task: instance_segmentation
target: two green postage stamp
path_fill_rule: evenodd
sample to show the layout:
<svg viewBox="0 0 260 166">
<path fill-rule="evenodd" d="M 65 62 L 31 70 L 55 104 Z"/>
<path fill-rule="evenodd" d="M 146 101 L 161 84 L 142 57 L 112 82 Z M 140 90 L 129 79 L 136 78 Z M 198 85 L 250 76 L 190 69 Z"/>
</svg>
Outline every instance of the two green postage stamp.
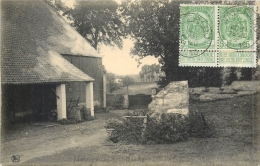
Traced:
<svg viewBox="0 0 260 166">
<path fill-rule="evenodd" d="M 200 66 L 223 67 L 256 67 L 256 33 L 257 29 L 256 22 L 256 6 L 241 6 L 219 5 L 190 5 L 184 4 L 180 6 L 180 30 L 179 53 L 179 66 Z"/>
</svg>

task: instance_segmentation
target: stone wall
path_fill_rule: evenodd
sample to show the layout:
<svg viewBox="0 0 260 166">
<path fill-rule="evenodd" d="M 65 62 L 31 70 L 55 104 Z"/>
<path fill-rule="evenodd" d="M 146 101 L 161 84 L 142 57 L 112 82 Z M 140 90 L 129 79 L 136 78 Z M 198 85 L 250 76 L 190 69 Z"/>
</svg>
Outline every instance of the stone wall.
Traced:
<svg viewBox="0 0 260 166">
<path fill-rule="evenodd" d="M 235 81 L 229 86 L 233 89 L 237 91 L 260 91 L 260 81 Z"/>
<path fill-rule="evenodd" d="M 220 88 L 208 87 L 207 90 L 203 87 L 190 88 L 190 96 L 191 100 L 208 101 L 210 101 L 224 99 L 242 96 L 247 95 L 252 95 L 260 92 L 260 82 L 258 81 L 235 81 L 229 86 L 224 86 Z"/>
<path fill-rule="evenodd" d="M 188 116 L 189 112 L 189 94 L 188 81 L 175 81 L 177 82 L 172 82 L 170 83 L 162 90 L 155 95 L 152 95 L 152 101 L 148 106 L 148 107 L 151 112 L 151 117 L 160 115 L 159 116 L 163 113 L 169 114 L 174 113 L 183 114 L 181 115 Z"/>
<path fill-rule="evenodd" d="M 123 106 L 124 99 L 124 95 L 120 94 L 106 94 L 106 103 L 107 107 L 120 108 L 124 107 Z"/>
</svg>

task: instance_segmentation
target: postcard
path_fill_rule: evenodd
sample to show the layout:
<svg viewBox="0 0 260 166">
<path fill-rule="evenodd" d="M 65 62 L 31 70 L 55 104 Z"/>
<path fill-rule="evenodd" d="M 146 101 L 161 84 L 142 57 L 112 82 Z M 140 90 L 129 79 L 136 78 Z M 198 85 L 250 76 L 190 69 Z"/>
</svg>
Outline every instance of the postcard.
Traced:
<svg viewBox="0 0 260 166">
<path fill-rule="evenodd" d="M 167 0 L 24 0 L 18 1 L 2 0 L 1 5 L 1 130 L 1 165 L 73 165 L 106 166 L 123 165 L 128 166 L 157 165 L 214 166 L 218 165 L 229 166 L 260 166 L 260 94 L 259 45 L 260 3 L 256 1 L 189 1 Z"/>
</svg>

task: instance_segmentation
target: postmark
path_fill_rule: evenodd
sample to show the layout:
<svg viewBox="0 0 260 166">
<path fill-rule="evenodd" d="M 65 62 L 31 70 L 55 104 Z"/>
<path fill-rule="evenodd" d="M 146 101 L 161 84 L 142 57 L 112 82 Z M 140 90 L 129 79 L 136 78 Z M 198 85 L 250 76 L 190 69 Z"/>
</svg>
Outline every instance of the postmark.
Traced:
<svg viewBox="0 0 260 166">
<path fill-rule="evenodd" d="M 18 155 L 12 155 L 11 157 L 11 161 L 14 163 L 18 163 L 20 160 L 20 156 Z"/>
<path fill-rule="evenodd" d="M 215 10 L 214 6 L 183 6 L 180 10 L 181 14 L 180 21 L 180 49 L 187 49 L 185 50 L 194 49 L 214 49 L 215 47 L 215 41 L 214 43 L 215 37 L 214 28 L 215 24 L 214 19 L 215 21 Z"/>
<path fill-rule="evenodd" d="M 257 46 L 256 41 L 257 28 L 256 23 L 256 8 L 254 5 L 246 6 L 218 5 L 200 5 L 182 4 L 180 7 L 180 32 L 179 55 L 179 66 L 222 67 L 228 66 L 229 67 L 256 67 L 256 50 Z"/>
<path fill-rule="evenodd" d="M 256 51 L 255 42 L 256 44 L 254 29 L 254 23 L 255 17 L 254 6 L 219 6 L 219 49 L 226 49 L 245 50 Z"/>
</svg>

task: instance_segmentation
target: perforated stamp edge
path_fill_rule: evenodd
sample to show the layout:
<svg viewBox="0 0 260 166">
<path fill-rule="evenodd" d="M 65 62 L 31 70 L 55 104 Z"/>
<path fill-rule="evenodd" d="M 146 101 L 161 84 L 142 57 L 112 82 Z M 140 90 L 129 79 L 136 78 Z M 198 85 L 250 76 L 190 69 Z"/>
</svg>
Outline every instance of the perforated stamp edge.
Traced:
<svg viewBox="0 0 260 166">
<path fill-rule="evenodd" d="M 199 64 L 180 63 L 180 54 L 179 57 L 179 66 L 182 67 L 229 67 L 248 68 L 256 68 L 258 63 L 258 59 L 259 59 L 257 55 L 258 43 L 259 42 L 257 39 L 257 32 L 258 28 L 257 26 L 258 24 L 257 20 L 258 14 L 255 15 L 254 24 L 254 41 L 256 41 L 255 46 L 255 51 L 241 50 L 242 53 L 243 51 L 248 52 L 254 53 L 255 54 L 255 58 L 252 59 L 256 61 L 251 65 L 239 64 L 233 65 L 235 64 L 229 65 L 231 64 L 220 65 L 218 62 L 218 56 L 220 51 L 222 51 L 217 49 L 213 50 L 209 50 L 216 53 L 217 64 L 211 65 L 213 64 L 207 64 L 209 65 L 197 63 Z M 219 25 L 218 27 L 219 21 L 219 6 L 239 6 L 237 5 L 233 5 L 227 4 L 229 5 L 217 4 L 180 4 L 180 8 L 182 6 L 214 6 L 218 9 L 216 10 L 215 11 L 215 18 L 217 18 L 216 20 L 217 30 L 215 30 L 216 36 L 215 34 L 216 40 L 215 38 L 216 42 L 215 46 L 218 47 L 219 33 Z M 258 7 L 255 5 L 243 5 L 246 6 L 253 6 L 256 14 L 258 11 Z M 179 52 L 182 51 L 184 51 L 184 49 L 179 48 Z M 179 36 L 180 34 L 180 27 L 179 29 Z M 224 50 L 226 51 L 230 51 L 230 50 Z M 198 51 L 202 51 L 200 50 L 195 50 Z M 238 51 L 236 52 L 240 52 L 241 51 Z M 191 51 L 196 51 L 194 50 L 193 50 Z"/>
</svg>

